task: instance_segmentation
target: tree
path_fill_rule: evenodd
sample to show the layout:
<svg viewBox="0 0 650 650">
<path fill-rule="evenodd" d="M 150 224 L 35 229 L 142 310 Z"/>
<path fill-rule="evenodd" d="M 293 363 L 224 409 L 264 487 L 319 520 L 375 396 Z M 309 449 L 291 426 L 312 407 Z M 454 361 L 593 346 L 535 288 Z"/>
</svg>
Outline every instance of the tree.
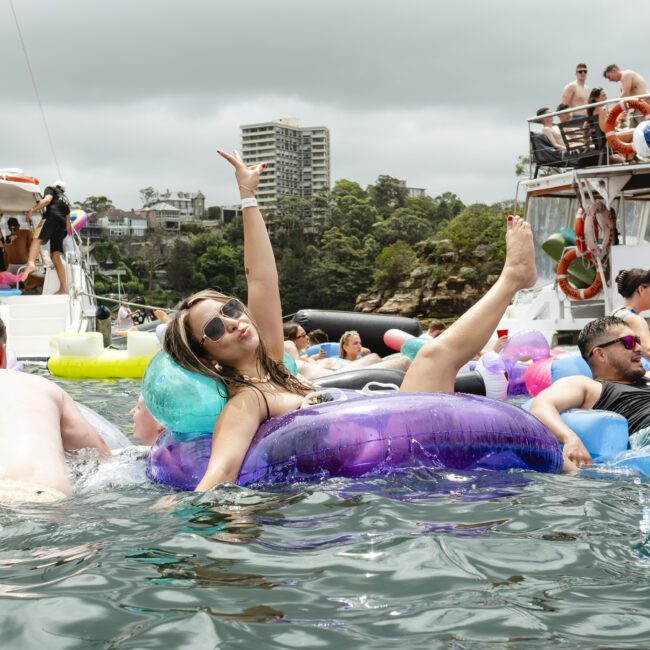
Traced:
<svg viewBox="0 0 650 650">
<path fill-rule="evenodd" d="M 159 198 L 159 192 L 150 186 L 139 190 L 143 206 L 146 206 L 153 203 L 157 202 Z"/>
<path fill-rule="evenodd" d="M 427 196 L 409 197 L 405 205 L 413 212 L 424 218 L 430 223 L 435 231 L 462 211 L 465 207 L 461 200 L 454 193 L 446 192 L 433 198 Z"/>
<path fill-rule="evenodd" d="M 393 290 L 397 288 L 399 283 L 408 278 L 409 275 L 415 265 L 417 257 L 412 248 L 405 241 L 399 240 L 389 246 L 385 247 L 377 257 L 376 262 L 376 267 L 373 275 L 377 288 L 381 290 Z"/>
<path fill-rule="evenodd" d="M 433 228 L 429 222 L 420 216 L 412 212 L 407 208 L 399 208 L 392 213 L 387 219 L 375 223 L 372 228 L 372 232 L 373 236 L 382 247 L 386 247 L 400 240 L 412 245 L 431 236 L 433 232 Z"/>
<path fill-rule="evenodd" d="M 397 179 L 388 175 L 380 175 L 377 180 L 376 184 L 369 186 L 368 191 L 371 201 L 382 215 L 388 215 L 392 209 L 406 206 L 407 190 L 405 186 Z"/>
<path fill-rule="evenodd" d="M 90 196 L 82 201 L 76 203 L 76 206 L 80 208 L 89 214 L 95 214 L 107 212 L 109 210 L 114 207 L 113 202 L 105 196 Z"/>
</svg>

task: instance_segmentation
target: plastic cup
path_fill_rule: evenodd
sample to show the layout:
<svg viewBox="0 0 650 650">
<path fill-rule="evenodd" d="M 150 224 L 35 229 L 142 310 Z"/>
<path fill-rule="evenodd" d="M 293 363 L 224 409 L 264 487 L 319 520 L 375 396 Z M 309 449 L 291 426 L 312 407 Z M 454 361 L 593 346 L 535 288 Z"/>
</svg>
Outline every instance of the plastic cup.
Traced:
<svg viewBox="0 0 650 650">
<path fill-rule="evenodd" d="M 498 329 L 496 330 L 497 336 L 497 338 L 501 338 L 509 336 L 508 335 L 509 330 L 507 329 Z"/>
</svg>

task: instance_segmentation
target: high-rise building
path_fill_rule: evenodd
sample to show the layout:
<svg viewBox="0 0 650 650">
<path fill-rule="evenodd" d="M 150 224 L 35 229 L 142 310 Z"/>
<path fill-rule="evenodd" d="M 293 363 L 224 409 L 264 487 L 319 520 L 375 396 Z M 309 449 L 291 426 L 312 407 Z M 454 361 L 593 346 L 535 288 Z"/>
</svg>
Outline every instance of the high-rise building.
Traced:
<svg viewBox="0 0 650 650">
<path fill-rule="evenodd" d="M 268 163 L 268 168 L 261 177 L 257 195 L 259 205 L 264 208 L 276 209 L 277 201 L 285 197 L 294 196 L 309 199 L 319 192 L 330 188 L 330 163 L 329 130 L 324 127 L 302 127 L 299 118 L 283 118 L 269 122 L 241 126 L 242 140 L 242 159 L 248 166 L 262 162 Z"/>
</svg>

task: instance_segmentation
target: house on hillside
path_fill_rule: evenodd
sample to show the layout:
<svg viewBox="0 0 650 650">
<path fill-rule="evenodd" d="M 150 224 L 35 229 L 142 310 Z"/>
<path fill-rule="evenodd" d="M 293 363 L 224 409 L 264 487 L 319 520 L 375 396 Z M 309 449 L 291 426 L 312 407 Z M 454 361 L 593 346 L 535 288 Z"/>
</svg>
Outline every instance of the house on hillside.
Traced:
<svg viewBox="0 0 650 650">
<path fill-rule="evenodd" d="M 142 209 L 137 212 L 145 216 L 149 227 L 161 227 L 167 230 L 178 230 L 181 224 L 196 220 L 206 219 L 205 197 L 200 190 L 193 194 L 183 192 L 156 194 Z"/>
</svg>

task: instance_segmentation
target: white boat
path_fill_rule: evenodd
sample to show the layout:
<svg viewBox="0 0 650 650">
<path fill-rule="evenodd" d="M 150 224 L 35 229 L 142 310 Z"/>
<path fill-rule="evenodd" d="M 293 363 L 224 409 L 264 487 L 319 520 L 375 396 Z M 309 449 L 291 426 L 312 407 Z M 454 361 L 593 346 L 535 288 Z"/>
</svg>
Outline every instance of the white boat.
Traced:
<svg viewBox="0 0 650 650">
<path fill-rule="evenodd" d="M 623 303 L 623 298 L 618 294 L 614 280 L 621 269 L 650 268 L 650 163 L 642 162 L 619 164 L 608 164 L 608 156 L 604 157 L 597 166 L 575 167 L 564 169 L 550 169 L 548 175 L 530 178 L 518 183 L 517 200 L 522 190 L 525 195 L 525 217 L 532 225 L 536 243 L 536 259 L 540 280 L 535 288 L 519 292 L 498 328 L 507 329 L 510 333 L 530 329 L 543 331 L 550 343 L 575 344 L 578 332 L 591 320 L 608 314 Z M 541 245 L 549 237 L 563 228 L 573 231 L 576 212 L 581 207 L 585 210 L 598 201 L 607 208 L 615 211 L 618 242 L 612 245 L 599 272 L 604 289 L 590 299 L 571 300 L 560 290 L 556 275 L 557 264 L 542 250 Z M 529 118 L 529 126 L 535 122 L 537 118 Z M 644 317 L 650 317 L 650 312 L 644 312 Z"/>
<path fill-rule="evenodd" d="M 13 292 L 0 292 L 0 316 L 6 325 L 10 347 L 18 359 L 45 360 L 52 354 L 50 344 L 52 337 L 63 332 L 77 332 L 94 331 L 96 307 L 92 282 L 87 263 L 81 252 L 81 242 L 77 233 L 66 238 L 66 251 L 63 257 L 69 293 L 62 295 L 54 295 L 59 289 L 59 281 L 49 256 L 48 247 L 44 245 L 33 276 L 43 278 L 42 286 L 37 295 L 6 295 Z M 6 220 L 13 215 L 20 220 L 21 226 L 26 228 L 25 212 L 30 209 L 42 198 L 38 180 L 25 174 L 20 169 L 2 169 L 0 173 L 0 210 L 3 214 L 2 227 L 5 235 L 7 231 Z"/>
</svg>

